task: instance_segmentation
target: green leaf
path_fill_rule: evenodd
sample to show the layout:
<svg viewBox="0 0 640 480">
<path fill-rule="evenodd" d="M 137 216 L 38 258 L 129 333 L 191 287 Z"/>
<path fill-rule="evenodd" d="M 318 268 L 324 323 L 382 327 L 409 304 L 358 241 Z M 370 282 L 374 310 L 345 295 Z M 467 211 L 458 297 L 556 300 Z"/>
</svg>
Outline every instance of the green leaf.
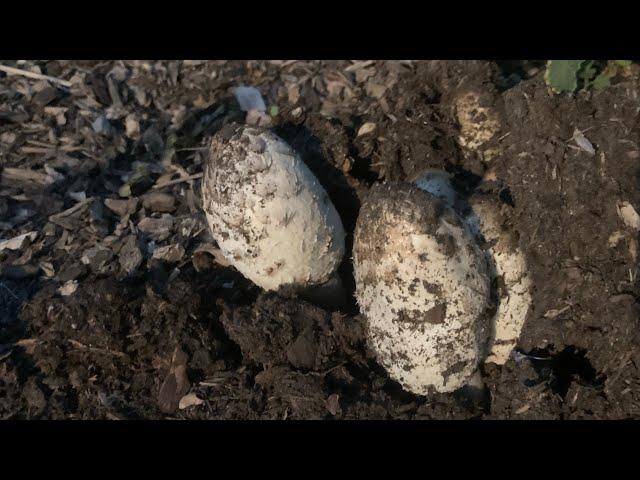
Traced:
<svg viewBox="0 0 640 480">
<path fill-rule="evenodd" d="M 270 108 L 270 112 L 269 112 L 272 117 L 273 117 L 277 116 L 279 112 L 279 108 L 276 106 L 271 106 Z"/>
<path fill-rule="evenodd" d="M 620 66 L 625 67 L 625 68 L 630 66 L 632 63 L 632 61 L 630 60 L 614 60 L 614 64 L 615 63 Z"/>
<path fill-rule="evenodd" d="M 547 69 L 545 73 L 545 78 L 546 82 L 555 93 L 567 92 L 571 92 L 575 91 L 578 85 L 578 73 L 585 60 L 552 60 L 547 63 Z"/>
<path fill-rule="evenodd" d="M 592 85 L 594 89 L 600 90 L 605 88 L 610 85 L 610 78 L 607 74 L 602 73 L 595 78 Z"/>
<path fill-rule="evenodd" d="M 578 77 L 582 79 L 584 84 L 583 87 L 584 89 L 588 89 L 592 82 L 592 81 L 596 75 L 597 71 L 593 60 L 588 60 L 590 61 L 585 61 L 581 67 L 580 71 L 578 73 Z"/>
<path fill-rule="evenodd" d="M 585 80 L 592 80 L 596 73 L 596 69 L 592 60 L 589 60 L 584 62 L 580 71 L 579 72 L 579 77 Z"/>
</svg>

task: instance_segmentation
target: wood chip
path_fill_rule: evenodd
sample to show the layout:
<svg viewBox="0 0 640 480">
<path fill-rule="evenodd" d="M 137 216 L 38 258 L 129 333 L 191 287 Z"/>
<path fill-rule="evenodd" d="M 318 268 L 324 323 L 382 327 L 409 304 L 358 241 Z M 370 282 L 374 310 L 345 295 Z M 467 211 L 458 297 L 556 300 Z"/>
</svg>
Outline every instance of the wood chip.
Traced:
<svg viewBox="0 0 640 480">
<path fill-rule="evenodd" d="M 6 249 L 11 250 L 19 250 L 23 248 L 24 244 L 28 241 L 33 242 L 37 237 L 37 232 L 31 231 L 26 233 L 19 235 L 10 239 L 2 240 L 0 242 L 0 252 Z"/>
<path fill-rule="evenodd" d="M 368 60 L 366 61 L 356 61 L 351 65 L 345 68 L 344 71 L 346 72 L 350 72 L 366 68 L 374 64 L 376 62 L 372 60 Z"/>
<path fill-rule="evenodd" d="M 93 202 L 94 196 L 80 202 L 66 210 L 50 216 L 49 221 L 58 225 L 62 226 L 63 228 L 67 228 L 68 224 L 64 222 L 64 218 L 72 215 L 86 208 L 89 204 Z"/>
<path fill-rule="evenodd" d="M 10 75 L 16 75 L 38 80 L 46 80 L 51 82 L 56 83 L 65 87 L 71 87 L 72 83 L 68 81 L 54 77 L 23 70 L 8 66 L 4 65 L 0 65 L 0 70 Z"/>
<path fill-rule="evenodd" d="M 70 280 L 66 282 L 62 285 L 62 286 L 58 288 L 57 292 L 62 296 L 69 296 L 71 295 L 77 290 L 78 286 L 77 280 Z"/>
<path fill-rule="evenodd" d="M 2 170 L 2 185 L 10 186 L 15 182 L 22 183 L 26 182 L 35 183 L 43 186 L 53 182 L 48 174 L 29 169 L 7 167 Z M 48 151 L 46 148 L 44 152 Z M 39 149 L 40 152 L 43 149 Z"/>
<path fill-rule="evenodd" d="M 55 270 L 52 263 L 50 262 L 41 262 L 39 265 L 40 269 L 42 270 L 46 277 L 51 278 L 55 276 Z"/>
<path fill-rule="evenodd" d="M 637 231 L 640 230 L 640 216 L 634 208 L 629 202 L 625 201 L 617 204 L 617 211 L 619 216 L 626 225 L 631 228 Z"/>
</svg>

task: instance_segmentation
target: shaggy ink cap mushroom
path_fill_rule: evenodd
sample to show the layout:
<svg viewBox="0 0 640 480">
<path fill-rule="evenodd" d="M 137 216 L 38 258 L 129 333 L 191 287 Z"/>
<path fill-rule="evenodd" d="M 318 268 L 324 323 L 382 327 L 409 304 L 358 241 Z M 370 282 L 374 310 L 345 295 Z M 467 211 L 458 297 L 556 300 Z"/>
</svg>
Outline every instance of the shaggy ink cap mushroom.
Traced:
<svg viewBox="0 0 640 480">
<path fill-rule="evenodd" d="M 375 185 L 361 207 L 354 236 L 354 267 L 357 301 L 367 321 L 367 339 L 379 362 L 394 380 L 398 381 L 407 391 L 424 395 L 432 388 L 440 392 L 451 392 L 465 385 L 471 378 L 483 358 L 490 331 L 485 314 L 489 299 L 490 284 L 485 257 L 460 217 L 440 199 L 408 183 L 393 182 L 382 185 Z"/>
<path fill-rule="evenodd" d="M 486 362 L 504 364 L 517 344 L 532 301 L 530 290 L 532 284 L 524 254 L 518 247 L 512 235 L 504 228 L 505 220 L 501 212 L 502 204 L 490 195 L 477 190 L 465 203 L 463 219 L 485 253 L 491 279 L 497 279 L 497 306 L 492 321 L 492 333 L 489 339 Z M 428 169 L 415 182 L 418 187 L 440 198 L 450 206 L 460 205 L 450 180 L 450 176 L 446 171 Z"/>
<path fill-rule="evenodd" d="M 489 91 L 482 91 L 472 88 L 462 88 L 456 95 L 454 101 L 456 119 L 460 128 L 458 143 L 469 152 L 485 150 L 490 142 L 497 137 L 502 128 L 502 117 L 492 104 L 494 97 Z M 489 161 L 496 153 L 490 149 L 484 152 L 484 157 Z"/>
<path fill-rule="evenodd" d="M 513 237 L 504 227 L 504 220 L 500 208 L 500 204 L 489 195 L 475 194 L 468 200 L 472 211 L 466 219 L 474 235 L 487 246 L 485 251 L 492 278 L 498 278 L 498 305 L 493 320 L 493 331 L 489 345 L 489 351 L 486 362 L 504 364 L 517 344 L 532 302 L 531 289 L 532 283 L 524 253 L 519 249 Z"/>
<path fill-rule="evenodd" d="M 227 125 L 213 137 L 203 179 L 203 206 L 211 232 L 225 258 L 246 277 L 265 290 L 278 290 L 282 288 L 303 288 L 324 283 L 332 278 L 343 258 L 345 232 L 339 215 L 325 190 L 299 156 L 287 143 L 267 129 L 240 125 Z"/>
</svg>

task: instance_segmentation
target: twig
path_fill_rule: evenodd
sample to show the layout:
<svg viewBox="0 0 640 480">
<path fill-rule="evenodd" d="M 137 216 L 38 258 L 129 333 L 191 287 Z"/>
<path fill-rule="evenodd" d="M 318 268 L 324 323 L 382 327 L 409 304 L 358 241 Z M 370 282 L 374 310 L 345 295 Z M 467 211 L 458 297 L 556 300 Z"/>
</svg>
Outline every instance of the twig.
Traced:
<svg viewBox="0 0 640 480">
<path fill-rule="evenodd" d="M 191 176 L 181 178 L 164 183 L 156 185 L 155 185 L 151 188 L 155 190 L 159 189 L 172 185 L 197 179 L 202 178 L 203 174 L 204 173 L 197 173 L 199 174 L 189 175 Z"/>
<path fill-rule="evenodd" d="M 56 145 L 53 145 L 49 143 L 35 140 L 28 139 L 27 138 L 26 143 L 36 146 L 50 148 L 56 148 Z"/>
<path fill-rule="evenodd" d="M 66 210 L 50 216 L 48 220 L 54 223 L 57 219 L 71 215 L 87 206 L 90 203 L 94 201 L 94 197 L 90 197 L 86 199 L 79 202 L 73 206 Z"/>
<path fill-rule="evenodd" d="M 127 357 L 126 353 L 98 347 L 89 346 L 82 344 L 82 343 L 72 339 L 69 339 L 68 342 L 74 347 L 78 349 L 85 350 L 93 351 L 93 352 L 113 355 L 119 357 Z"/>
<path fill-rule="evenodd" d="M 49 176 L 44 173 L 28 169 L 6 167 L 3 170 L 1 175 L 3 183 L 9 182 L 32 182 L 44 185 L 49 184 Z"/>
<path fill-rule="evenodd" d="M 70 88 L 72 84 L 71 82 L 58 78 L 32 72 L 11 67 L 3 65 L 0 65 L 0 71 L 3 71 L 8 74 L 13 75 L 18 75 L 33 79 L 40 80 L 47 80 L 61 85 L 65 87 Z"/>
<path fill-rule="evenodd" d="M 51 147 L 47 148 L 43 147 L 25 146 L 20 148 L 20 152 L 26 154 L 38 154 L 47 153 L 51 152 L 55 150 L 55 147 Z"/>
</svg>

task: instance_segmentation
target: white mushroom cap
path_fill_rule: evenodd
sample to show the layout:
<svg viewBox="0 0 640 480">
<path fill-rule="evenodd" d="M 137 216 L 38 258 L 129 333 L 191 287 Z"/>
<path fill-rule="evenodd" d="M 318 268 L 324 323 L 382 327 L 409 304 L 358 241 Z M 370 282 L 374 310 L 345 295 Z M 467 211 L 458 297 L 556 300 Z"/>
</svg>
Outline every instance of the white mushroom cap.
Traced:
<svg viewBox="0 0 640 480">
<path fill-rule="evenodd" d="M 266 290 L 277 290 L 282 287 L 304 287 L 328 281 L 339 265 L 344 255 L 344 229 L 339 215 L 324 189 L 296 152 L 275 134 L 265 129 L 240 126 L 222 129 L 213 139 L 203 181 L 203 205 L 212 234 L 225 258 L 246 277 Z"/>
<path fill-rule="evenodd" d="M 448 205 L 452 207 L 455 204 L 457 195 L 451 183 L 451 174 L 443 170 L 437 169 L 427 169 L 422 171 L 414 183 L 421 189 L 443 200 Z"/>
<path fill-rule="evenodd" d="M 369 344 L 388 373 L 406 389 L 417 394 L 426 394 L 431 386 L 437 391 L 450 392 L 462 387 L 471 378 L 482 358 L 490 330 L 483 315 L 488 304 L 490 286 L 485 257 L 456 213 L 435 197 L 406 182 L 374 186 L 361 208 L 354 236 L 354 268 L 356 283 L 356 296 L 361 310 L 367 320 Z"/>
<path fill-rule="evenodd" d="M 529 276 L 525 257 L 522 251 L 516 246 L 508 232 L 502 228 L 504 221 L 500 212 L 500 205 L 485 195 L 477 194 L 470 198 L 471 213 L 464 219 L 473 235 L 478 238 L 479 243 L 488 245 L 485 252 L 491 278 L 498 278 L 498 302 L 497 309 L 492 321 L 493 330 L 488 347 L 488 356 L 485 362 L 504 364 L 517 343 L 532 301 L 530 290 L 532 282 Z M 445 171 L 428 170 L 415 182 L 418 187 L 443 199 L 452 208 L 456 202 L 456 194 L 450 182 L 450 178 Z"/>
<path fill-rule="evenodd" d="M 485 240 L 488 245 L 487 254 L 490 269 L 493 277 L 498 277 L 499 301 L 493 322 L 494 326 L 494 334 L 489 345 L 489 354 L 485 362 L 504 364 L 518 341 L 532 300 L 530 290 L 532 282 L 528 272 L 526 260 L 524 254 L 515 244 L 512 237 L 503 227 L 503 221 L 499 205 L 486 196 L 476 195 L 469 200 L 473 211 L 468 218 L 469 225 L 474 233 Z"/>
<path fill-rule="evenodd" d="M 482 96 L 477 90 L 466 90 L 457 96 L 454 102 L 457 120 L 460 126 L 460 134 L 458 138 L 459 144 L 470 150 L 477 150 L 497 135 L 501 127 L 501 121 L 497 112 L 491 107 L 482 104 Z"/>
</svg>

